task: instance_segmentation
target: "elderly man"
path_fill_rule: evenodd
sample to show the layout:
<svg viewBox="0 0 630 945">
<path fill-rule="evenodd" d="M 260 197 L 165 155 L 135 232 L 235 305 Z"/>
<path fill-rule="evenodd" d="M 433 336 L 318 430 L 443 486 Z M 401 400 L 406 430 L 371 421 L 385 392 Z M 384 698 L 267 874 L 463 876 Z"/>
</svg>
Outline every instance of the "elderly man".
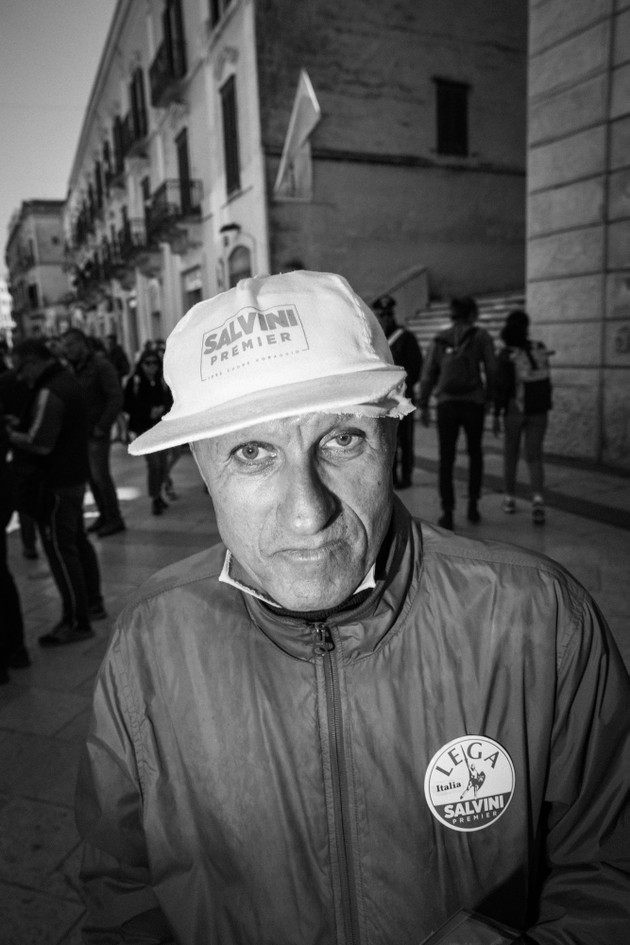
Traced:
<svg viewBox="0 0 630 945">
<path fill-rule="evenodd" d="M 85 844 L 82 874 L 88 912 L 83 941 L 104 943 L 417 945 L 461 908 L 526 931 L 526 943 L 619 943 L 630 933 L 628 778 L 630 755 L 628 724 L 629 680 L 603 619 L 582 587 L 555 563 L 514 547 L 471 541 L 413 521 L 393 494 L 392 461 L 398 419 L 413 409 L 404 396 L 404 371 L 393 364 L 387 342 L 372 312 L 341 277 L 324 273 L 295 272 L 243 280 L 234 289 L 194 307 L 168 338 L 164 372 L 174 395 L 173 410 L 129 447 L 138 454 L 189 442 L 210 493 L 223 543 L 161 572 L 138 593 L 119 620 L 97 682 L 93 716 L 79 775 L 76 816 Z"/>
</svg>

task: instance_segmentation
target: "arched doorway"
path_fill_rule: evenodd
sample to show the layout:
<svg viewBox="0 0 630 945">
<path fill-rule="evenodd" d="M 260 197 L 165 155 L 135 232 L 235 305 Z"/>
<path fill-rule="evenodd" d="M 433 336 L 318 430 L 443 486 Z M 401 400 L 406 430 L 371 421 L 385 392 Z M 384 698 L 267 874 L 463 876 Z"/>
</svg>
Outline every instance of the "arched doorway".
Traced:
<svg viewBox="0 0 630 945">
<path fill-rule="evenodd" d="M 251 252 L 246 246 L 238 246 L 233 249 L 228 258 L 228 264 L 229 286 L 231 288 L 235 286 L 239 280 L 246 278 L 251 277 L 252 273 L 251 266 Z"/>
</svg>

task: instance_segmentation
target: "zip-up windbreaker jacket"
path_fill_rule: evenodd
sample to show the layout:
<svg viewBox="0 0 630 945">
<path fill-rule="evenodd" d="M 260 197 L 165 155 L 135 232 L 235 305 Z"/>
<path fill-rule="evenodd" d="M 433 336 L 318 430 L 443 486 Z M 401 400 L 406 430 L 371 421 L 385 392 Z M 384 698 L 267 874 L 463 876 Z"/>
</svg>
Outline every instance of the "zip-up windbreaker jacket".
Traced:
<svg viewBox="0 0 630 945">
<path fill-rule="evenodd" d="M 460 908 L 471 908 L 528 933 L 522 941 L 559 945 L 618 945 L 630 941 L 629 679 L 604 621 L 584 589 L 553 561 L 507 545 L 471 541 L 413 522 L 397 501 L 390 534 L 376 567 L 376 588 L 359 607 L 317 623 L 281 617 L 260 601 L 218 580 L 225 554 L 222 545 L 160 572 L 121 615 L 97 682 L 92 724 L 79 774 L 76 817 L 86 844 L 82 873 L 88 911 L 83 940 L 89 943 L 175 943 L 191 945 L 418 945 Z"/>
</svg>

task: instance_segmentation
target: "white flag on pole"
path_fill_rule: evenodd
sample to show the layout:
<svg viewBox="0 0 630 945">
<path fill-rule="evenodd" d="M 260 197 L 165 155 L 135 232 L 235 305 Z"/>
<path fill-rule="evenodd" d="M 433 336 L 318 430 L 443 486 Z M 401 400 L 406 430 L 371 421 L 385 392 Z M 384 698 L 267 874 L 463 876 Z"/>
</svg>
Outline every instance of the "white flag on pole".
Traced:
<svg viewBox="0 0 630 945">
<path fill-rule="evenodd" d="M 309 77 L 305 69 L 301 69 L 295 98 L 274 188 L 275 197 L 281 199 L 309 199 L 312 194 L 312 170 L 309 137 L 321 118 L 321 110 Z"/>
</svg>

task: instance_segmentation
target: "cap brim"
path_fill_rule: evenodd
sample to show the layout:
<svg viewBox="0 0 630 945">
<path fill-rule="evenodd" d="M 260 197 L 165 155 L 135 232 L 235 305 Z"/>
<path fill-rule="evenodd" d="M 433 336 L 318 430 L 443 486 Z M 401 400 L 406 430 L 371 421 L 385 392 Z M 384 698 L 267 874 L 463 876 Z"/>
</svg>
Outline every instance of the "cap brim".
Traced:
<svg viewBox="0 0 630 945">
<path fill-rule="evenodd" d="M 387 397 L 405 377 L 404 369 L 392 365 L 367 371 L 321 378 L 261 391 L 255 397 L 251 395 L 183 417 L 170 419 L 168 414 L 153 427 L 135 439 L 129 446 L 129 454 L 141 455 L 199 440 L 214 437 L 259 423 L 296 415 L 317 412 L 343 412 L 343 408 L 363 404 L 372 404 Z M 402 408 L 401 415 L 409 411 Z"/>
</svg>

